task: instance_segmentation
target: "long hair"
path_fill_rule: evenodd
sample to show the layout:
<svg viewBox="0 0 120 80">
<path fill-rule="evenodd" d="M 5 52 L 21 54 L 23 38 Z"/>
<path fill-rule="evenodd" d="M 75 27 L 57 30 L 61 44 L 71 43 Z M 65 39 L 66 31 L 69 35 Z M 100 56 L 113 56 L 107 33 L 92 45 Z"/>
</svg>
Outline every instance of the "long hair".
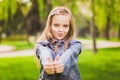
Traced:
<svg viewBox="0 0 120 80">
<path fill-rule="evenodd" d="M 37 41 L 39 41 L 37 42 L 47 40 L 52 41 L 53 39 L 53 37 L 51 29 L 52 20 L 53 16 L 58 15 L 65 15 L 69 16 L 70 19 L 69 26 L 70 27 L 68 33 L 65 38 L 66 40 L 69 39 L 73 38 L 74 32 L 74 28 L 72 15 L 69 9 L 65 7 L 57 7 L 52 10 L 51 11 L 49 15 L 48 16 L 46 26 L 41 36 L 39 37 Z"/>
<path fill-rule="evenodd" d="M 70 39 L 71 40 L 72 39 L 74 35 L 74 31 L 73 18 L 71 13 L 69 9 L 65 7 L 57 7 L 52 10 L 51 11 L 49 15 L 48 16 L 46 26 L 42 34 L 37 40 L 36 42 L 39 42 L 43 41 L 48 40 L 52 42 L 54 38 L 53 37 L 51 29 L 52 19 L 55 15 L 65 15 L 69 17 L 70 18 L 69 25 L 69 30 L 66 36 L 65 35 L 65 40 L 64 49 L 65 51 L 68 47 L 68 43 Z M 59 51 L 58 50 L 58 45 L 56 45 L 55 48 L 55 52 Z M 35 52 L 36 55 L 36 43 L 35 44 L 35 48 L 34 46 Z"/>
</svg>

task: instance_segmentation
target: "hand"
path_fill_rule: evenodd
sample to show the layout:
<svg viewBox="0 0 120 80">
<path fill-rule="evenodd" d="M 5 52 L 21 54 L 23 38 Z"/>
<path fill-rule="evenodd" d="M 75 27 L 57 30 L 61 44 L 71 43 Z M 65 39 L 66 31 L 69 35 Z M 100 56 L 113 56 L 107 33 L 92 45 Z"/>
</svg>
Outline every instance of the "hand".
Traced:
<svg viewBox="0 0 120 80">
<path fill-rule="evenodd" d="M 64 71 L 64 67 L 63 63 L 59 61 L 59 56 L 56 56 L 55 60 L 54 61 L 54 68 L 56 73 L 62 73 Z"/>
<path fill-rule="evenodd" d="M 48 56 L 48 60 L 47 63 L 44 64 L 44 68 L 47 74 L 54 74 L 55 72 L 52 59 L 49 57 Z"/>
</svg>

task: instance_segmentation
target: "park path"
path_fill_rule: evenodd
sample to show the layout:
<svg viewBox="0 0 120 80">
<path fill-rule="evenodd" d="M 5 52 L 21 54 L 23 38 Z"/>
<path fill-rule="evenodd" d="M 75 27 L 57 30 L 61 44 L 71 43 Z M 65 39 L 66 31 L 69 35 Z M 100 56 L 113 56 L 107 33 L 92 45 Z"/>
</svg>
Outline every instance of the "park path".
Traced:
<svg viewBox="0 0 120 80">
<path fill-rule="evenodd" d="M 0 53 L 0 58 L 8 57 L 12 57 L 23 56 L 30 56 L 34 55 L 34 50 L 33 49 L 29 49 L 27 50 L 22 50 L 16 51 L 4 52 Z"/>
<path fill-rule="evenodd" d="M 107 48 L 120 47 L 120 42 L 116 42 L 106 41 L 96 41 L 96 47 L 99 48 Z M 83 49 L 92 49 L 92 40 L 81 40 L 81 41 L 83 44 Z"/>
<path fill-rule="evenodd" d="M 23 56 L 33 56 L 34 54 L 34 50 L 33 49 L 23 50 L 18 51 L 14 51 L 14 47 L 10 46 L 0 45 L 0 58 L 8 57 L 12 57 Z M 97 48 L 105 48 L 116 47 L 120 47 L 120 42 L 116 42 L 104 41 L 97 41 Z M 92 41 L 90 40 L 81 40 L 81 41 L 83 45 L 83 49 L 92 49 Z"/>
</svg>

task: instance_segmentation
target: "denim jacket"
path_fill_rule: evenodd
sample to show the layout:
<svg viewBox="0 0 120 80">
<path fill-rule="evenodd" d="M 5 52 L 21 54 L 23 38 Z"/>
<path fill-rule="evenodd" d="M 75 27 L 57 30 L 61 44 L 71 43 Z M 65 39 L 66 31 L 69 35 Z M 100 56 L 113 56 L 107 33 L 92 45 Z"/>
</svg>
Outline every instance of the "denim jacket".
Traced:
<svg viewBox="0 0 120 80">
<path fill-rule="evenodd" d="M 64 51 L 64 41 L 60 40 L 59 42 L 58 40 L 58 53 L 56 54 L 54 50 L 54 44 L 52 44 L 48 41 L 40 42 L 37 43 L 36 50 L 36 56 L 39 58 L 41 66 L 40 75 L 40 76 L 39 80 L 81 80 L 79 70 L 77 64 L 78 57 L 81 52 L 81 48 L 82 48 L 81 42 L 74 40 L 70 40 L 68 46 L 67 50 Z M 47 61 L 47 57 L 50 56 L 52 58 L 53 62 L 54 60 L 57 55 L 61 56 L 60 57 L 59 59 L 64 65 L 64 72 L 60 74 L 47 75 L 47 74 L 44 70 L 43 66 L 46 61 Z"/>
</svg>

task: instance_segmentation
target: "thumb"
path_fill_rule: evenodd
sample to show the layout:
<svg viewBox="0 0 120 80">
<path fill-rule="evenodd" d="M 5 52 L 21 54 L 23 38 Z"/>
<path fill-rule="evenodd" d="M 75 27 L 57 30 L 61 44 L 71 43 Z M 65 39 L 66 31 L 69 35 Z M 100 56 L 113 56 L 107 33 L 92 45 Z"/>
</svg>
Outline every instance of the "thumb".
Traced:
<svg viewBox="0 0 120 80">
<path fill-rule="evenodd" d="M 48 62 L 52 62 L 52 60 L 49 56 L 47 59 L 48 59 Z"/>
<path fill-rule="evenodd" d="M 59 59 L 59 55 L 56 56 L 54 61 L 58 61 Z"/>
</svg>

